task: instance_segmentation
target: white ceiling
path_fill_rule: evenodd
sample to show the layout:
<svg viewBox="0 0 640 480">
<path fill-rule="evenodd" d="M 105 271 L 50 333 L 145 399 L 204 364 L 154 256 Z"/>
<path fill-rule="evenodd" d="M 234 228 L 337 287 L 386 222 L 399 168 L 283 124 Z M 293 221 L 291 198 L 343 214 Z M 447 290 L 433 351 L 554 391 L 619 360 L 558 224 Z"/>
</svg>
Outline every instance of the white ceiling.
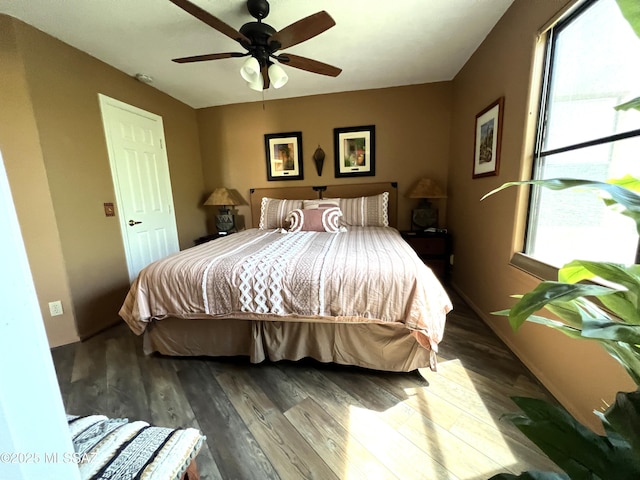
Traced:
<svg viewBox="0 0 640 480">
<path fill-rule="evenodd" d="M 333 17 L 337 25 L 318 36 L 284 51 L 310 58 L 342 68 L 342 73 L 334 79 L 285 66 L 290 82 L 278 90 L 271 88 L 263 92 L 265 100 L 452 80 L 514 0 L 270 0 L 271 10 L 266 22 L 278 30 L 308 15 L 325 10 Z M 0 0 L 0 12 L 13 16 L 129 74 L 143 73 L 152 76 L 154 87 L 195 108 L 263 100 L 262 93 L 250 90 L 238 73 L 244 58 L 235 58 L 187 64 L 175 64 L 172 58 L 211 53 L 245 51 L 239 44 L 198 20 L 167 0 Z M 246 0 L 191 0 L 238 31 L 244 23 L 255 20 L 246 12 Z"/>
</svg>

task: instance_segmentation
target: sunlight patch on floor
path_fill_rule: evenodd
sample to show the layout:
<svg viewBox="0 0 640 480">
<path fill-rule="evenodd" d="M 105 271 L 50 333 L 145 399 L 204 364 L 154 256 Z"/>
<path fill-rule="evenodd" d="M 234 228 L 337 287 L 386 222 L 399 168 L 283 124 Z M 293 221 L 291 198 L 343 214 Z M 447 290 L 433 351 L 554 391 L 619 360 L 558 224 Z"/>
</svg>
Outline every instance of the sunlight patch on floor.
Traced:
<svg viewBox="0 0 640 480">
<path fill-rule="evenodd" d="M 426 479 L 433 480 L 456 479 L 443 466 L 428 455 L 398 431 L 384 419 L 385 415 L 389 419 L 390 411 L 396 408 L 388 409 L 384 412 L 379 412 L 351 405 L 349 408 L 350 414 L 349 424 L 350 442 L 357 441 L 369 451 L 392 473 L 397 477 L 403 479 Z M 406 412 L 399 401 L 400 408 L 403 417 Z M 348 463 L 352 460 L 350 447 L 348 453 Z"/>
<path fill-rule="evenodd" d="M 428 385 L 402 388 L 406 398 L 383 411 L 377 411 L 353 405 L 349 406 L 348 443 L 343 478 L 362 478 L 363 466 L 360 450 L 367 450 L 380 465 L 378 470 L 370 463 L 367 478 L 390 478 L 439 480 L 453 478 L 461 480 L 476 480 L 489 478 L 498 473 L 518 473 L 535 469 L 549 470 L 549 463 L 511 423 L 498 420 L 502 414 L 516 410 L 509 407 L 508 390 L 494 381 L 467 371 L 458 359 L 439 362 L 439 372 L 421 371 Z"/>
</svg>

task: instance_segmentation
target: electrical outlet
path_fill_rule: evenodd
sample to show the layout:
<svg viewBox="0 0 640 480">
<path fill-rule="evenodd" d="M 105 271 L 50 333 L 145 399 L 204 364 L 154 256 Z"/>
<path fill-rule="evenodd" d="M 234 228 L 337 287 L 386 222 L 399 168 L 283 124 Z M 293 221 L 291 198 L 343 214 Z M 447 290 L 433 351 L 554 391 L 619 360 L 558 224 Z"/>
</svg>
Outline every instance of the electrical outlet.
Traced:
<svg viewBox="0 0 640 480">
<path fill-rule="evenodd" d="M 55 301 L 53 302 L 49 302 L 49 307 L 51 316 L 59 316 L 64 314 L 61 301 Z"/>
</svg>

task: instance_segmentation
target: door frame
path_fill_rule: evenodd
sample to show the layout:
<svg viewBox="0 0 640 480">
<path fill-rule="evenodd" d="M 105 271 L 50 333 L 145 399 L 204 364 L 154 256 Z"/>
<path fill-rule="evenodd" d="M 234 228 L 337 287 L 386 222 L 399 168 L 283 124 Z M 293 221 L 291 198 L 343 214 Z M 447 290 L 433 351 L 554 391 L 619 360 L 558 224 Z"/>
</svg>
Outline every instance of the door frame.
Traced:
<svg viewBox="0 0 640 480">
<path fill-rule="evenodd" d="M 169 202 L 168 206 L 172 214 L 174 220 L 172 226 L 175 234 L 175 238 L 179 240 L 175 215 L 172 187 L 168 165 L 168 158 L 166 146 L 164 139 L 164 129 L 163 120 L 161 116 L 155 114 L 112 98 L 98 92 L 101 115 L 107 148 L 111 173 L 116 199 L 116 210 L 120 228 L 129 278 L 131 284 L 135 279 L 137 273 L 132 271 L 132 260 L 133 256 L 129 246 L 129 231 L 127 221 L 123 207 L 124 203 L 122 197 L 119 179 L 117 174 L 116 155 L 112 144 L 108 124 L 109 118 L 107 106 L 109 106 L 122 109 L 130 113 L 138 115 L 149 119 L 158 122 L 159 128 L 163 131 L 160 137 L 162 156 L 162 160 L 167 167 L 166 171 L 168 178 L 168 184 L 171 190 L 168 200 Z"/>
</svg>

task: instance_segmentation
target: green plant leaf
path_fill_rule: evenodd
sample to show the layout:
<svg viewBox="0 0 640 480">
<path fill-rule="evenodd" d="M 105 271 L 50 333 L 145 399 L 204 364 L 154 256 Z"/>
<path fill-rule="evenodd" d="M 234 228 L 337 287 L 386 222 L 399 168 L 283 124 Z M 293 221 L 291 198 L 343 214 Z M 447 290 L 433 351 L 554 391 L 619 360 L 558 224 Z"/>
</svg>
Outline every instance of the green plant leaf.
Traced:
<svg viewBox="0 0 640 480">
<path fill-rule="evenodd" d="M 569 301 L 555 300 L 543 307 L 564 321 L 569 325 L 576 328 L 581 329 L 584 321 L 590 319 L 594 319 L 611 320 L 610 316 L 592 302 L 583 298 L 577 298 Z"/>
<path fill-rule="evenodd" d="M 610 355 L 622 365 L 638 387 L 640 385 L 640 350 L 635 345 L 610 341 L 600 340 L 601 344 Z"/>
<path fill-rule="evenodd" d="M 621 181 L 629 183 L 633 183 L 633 177 L 626 176 L 619 180 L 611 180 L 607 182 L 602 182 L 589 180 L 558 178 L 554 179 L 508 182 L 486 194 L 481 199 L 481 201 L 490 196 L 511 186 L 526 185 L 536 185 L 545 187 L 554 190 L 561 190 L 580 187 L 586 189 L 605 192 L 610 198 L 605 200 L 606 206 L 618 205 L 625 208 L 619 213 L 631 217 L 635 222 L 638 233 L 640 234 L 640 195 L 635 193 L 637 190 L 616 184 Z M 639 179 L 634 180 L 640 183 Z"/>
<path fill-rule="evenodd" d="M 616 402 L 603 414 L 598 414 L 603 421 L 609 424 L 610 428 L 622 437 L 633 447 L 637 454 L 640 454 L 640 432 L 637 427 L 640 423 L 640 391 L 637 390 L 633 392 L 619 392 L 616 396 Z"/>
<path fill-rule="evenodd" d="M 636 0 L 616 0 L 619 7 L 624 17 L 631 26 L 635 33 L 640 39 L 640 3 Z"/>
<path fill-rule="evenodd" d="M 621 285 L 630 290 L 640 293 L 640 265 L 626 266 L 622 264 L 605 262 L 599 262 L 584 260 L 575 260 L 561 267 L 558 273 L 558 281 L 569 283 L 577 283 L 583 280 L 589 280 L 595 277 L 599 277 L 605 280 Z"/>
<path fill-rule="evenodd" d="M 591 280 L 597 277 L 622 286 L 627 289 L 598 299 L 618 317 L 628 323 L 639 325 L 640 321 L 640 265 L 625 266 L 621 264 L 576 260 L 567 264 L 559 270 L 558 280 L 563 282 L 576 283 L 585 280 Z"/>
<path fill-rule="evenodd" d="M 524 480 L 571 480 L 565 474 L 552 472 L 534 471 L 530 471 L 528 472 L 523 472 L 522 474 L 518 475 L 503 473 L 498 474 L 493 476 L 488 480 L 511 480 L 515 479 Z"/>
<path fill-rule="evenodd" d="M 628 325 L 620 322 L 610 321 L 604 321 L 596 319 L 588 319 L 583 322 L 582 332 L 582 336 L 586 338 L 617 341 L 634 345 L 640 345 L 640 325 Z"/>
<path fill-rule="evenodd" d="M 617 292 L 613 294 L 599 299 L 607 309 L 614 313 L 618 318 L 622 319 L 627 323 L 636 325 L 640 325 L 640 312 L 637 305 L 637 298 L 629 299 L 631 295 L 627 295 L 623 292 Z"/>
<path fill-rule="evenodd" d="M 635 109 L 640 111 L 640 97 L 636 98 L 622 104 L 615 106 L 614 109 L 620 111 L 626 111 L 631 109 Z"/>
<path fill-rule="evenodd" d="M 620 186 L 628 189 L 636 193 L 640 193 L 640 179 L 636 178 L 629 174 L 628 174 L 618 179 L 611 179 L 607 180 L 607 183 Z"/>
<path fill-rule="evenodd" d="M 559 331 L 564 334 L 572 338 L 577 339 L 582 339 L 582 333 L 580 329 L 567 325 L 561 322 L 544 317 L 536 315 L 532 315 L 528 317 L 527 321 L 533 323 L 541 324 Z"/>
<path fill-rule="evenodd" d="M 555 301 L 566 302 L 584 296 L 597 296 L 611 294 L 617 290 L 597 285 L 577 284 L 571 284 L 547 281 L 541 283 L 533 290 L 525 295 L 510 309 L 509 318 L 512 327 L 515 331 L 525 322 L 528 317 L 548 304 Z"/>
<path fill-rule="evenodd" d="M 612 444 L 607 437 L 598 435 L 582 425 L 561 407 L 549 404 L 543 400 L 513 396 L 513 400 L 524 413 L 505 415 L 554 462 L 573 479 L 635 479 L 640 478 L 640 458 L 634 452 L 629 444 Z M 615 477 L 611 476 L 615 471 Z"/>
</svg>

